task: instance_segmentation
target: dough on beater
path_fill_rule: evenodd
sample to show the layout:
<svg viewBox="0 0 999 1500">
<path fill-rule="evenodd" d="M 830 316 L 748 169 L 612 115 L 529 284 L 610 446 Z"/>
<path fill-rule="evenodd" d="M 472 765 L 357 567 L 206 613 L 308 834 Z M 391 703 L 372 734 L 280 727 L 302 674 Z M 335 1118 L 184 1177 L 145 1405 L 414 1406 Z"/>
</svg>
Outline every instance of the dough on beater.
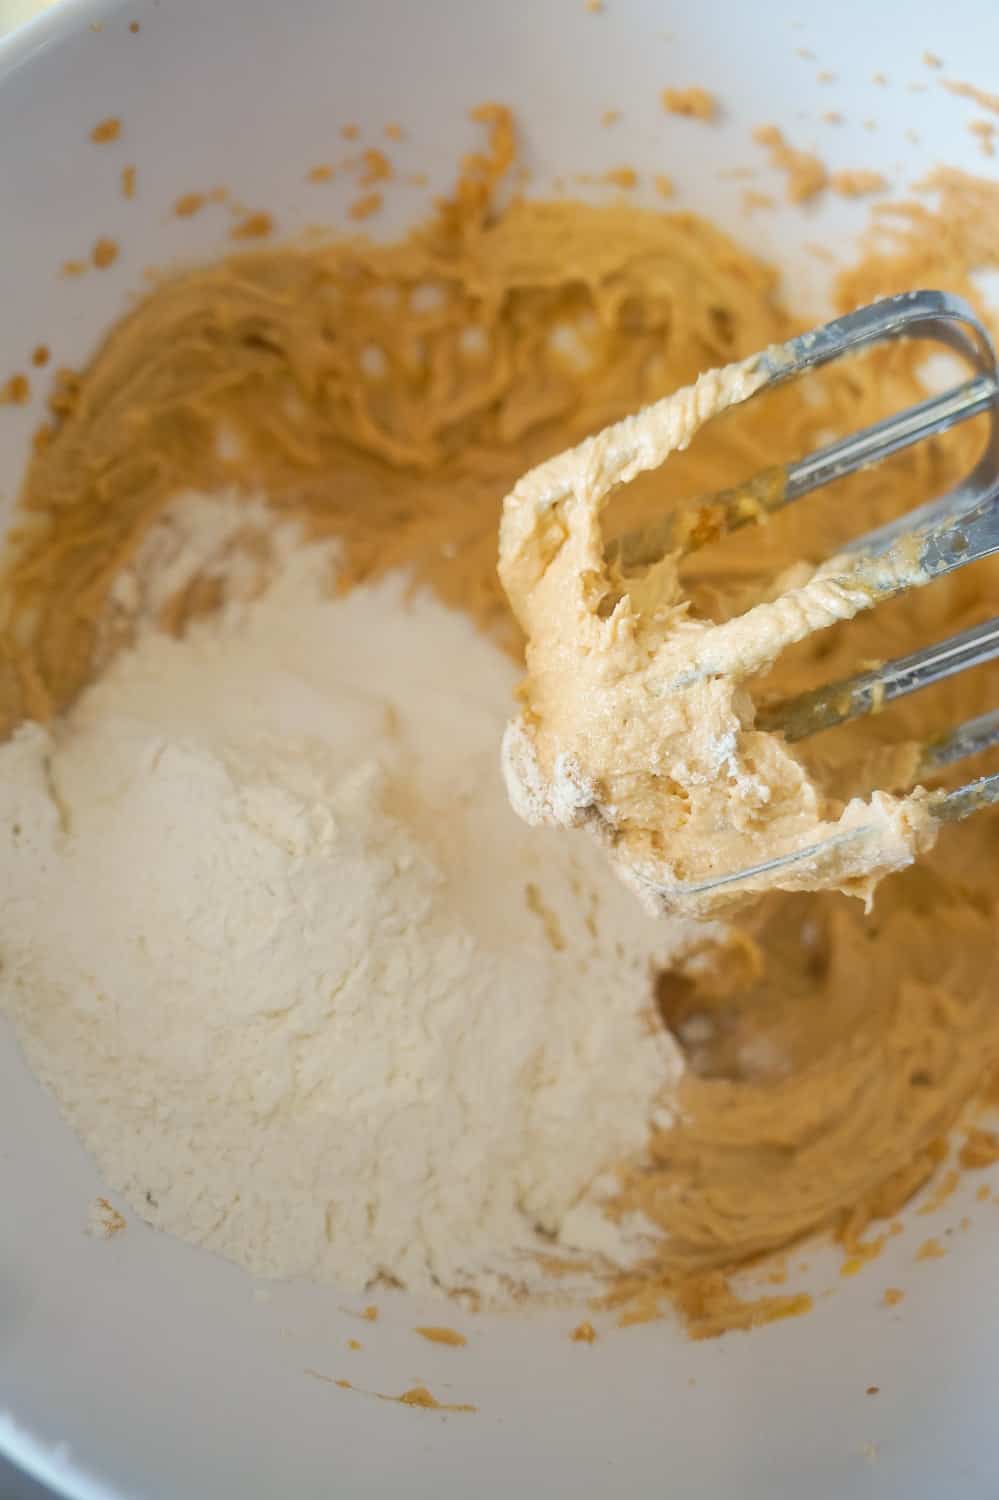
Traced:
<svg viewBox="0 0 999 1500">
<path fill-rule="evenodd" d="M 527 677 L 520 690 L 522 709 L 506 730 L 501 758 L 512 807 L 529 823 L 587 827 L 601 840 L 618 870 L 652 911 L 706 916 L 730 909 L 763 890 L 840 890 L 869 900 L 878 879 L 907 865 L 936 839 L 936 827 L 925 790 L 841 802 L 824 793 L 780 736 L 757 729 L 746 679 L 769 669 L 786 647 L 871 605 L 871 588 L 852 579 L 847 561 L 833 557 L 785 592 L 720 625 L 695 616 L 681 589 L 675 553 L 640 575 L 626 576 L 607 562 L 600 516 L 612 488 L 662 464 L 714 416 L 752 396 L 767 378 L 757 356 L 721 368 L 535 468 L 521 479 L 505 500 L 500 535 L 500 578 L 527 637 Z M 836 844 L 790 864 L 713 887 L 714 880 L 805 850 L 835 835 Z M 885 569 L 911 568 L 887 558 Z"/>
</svg>

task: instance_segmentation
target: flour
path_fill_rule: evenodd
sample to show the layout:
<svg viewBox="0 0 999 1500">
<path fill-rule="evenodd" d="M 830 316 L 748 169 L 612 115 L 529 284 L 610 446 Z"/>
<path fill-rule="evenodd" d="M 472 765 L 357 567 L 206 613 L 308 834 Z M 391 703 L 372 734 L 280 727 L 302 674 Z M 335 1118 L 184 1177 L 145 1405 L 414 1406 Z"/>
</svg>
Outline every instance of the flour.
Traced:
<svg viewBox="0 0 999 1500">
<path fill-rule="evenodd" d="M 333 599 L 334 553 L 273 525 L 263 506 L 190 496 L 148 538 L 140 564 L 115 589 L 119 607 L 146 615 L 207 569 L 230 582 L 226 608 L 174 639 L 149 622 L 53 731 L 28 723 L 0 752 L 0 1004 L 13 1019 L 28 1059 L 97 1160 L 107 1182 L 149 1223 L 230 1257 L 259 1275 L 311 1277 L 361 1287 L 381 1272 L 415 1289 L 471 1287 L 493 1297 L 554 1286 L 538 1255 L 579 1261 L 581 1277 L 629 1263 L 647 1245 L 645 1220 L 613 1224 L 599 1207 L 617 1159 L 641 1157 L 651 1117 L 666 1118 L 681 1066 L 672 1040 L 649 1025 L 653 970 L 684 942 L 685 928 L 646 917 L 585 837 L 528 830 L 508 807 L 496 752 L 517 671 L 469 622 L 426 595 L 409 600 L 400 577 Z M 260 547 L 238 544 L 255 525 L 273 539 L 267 568 Z"/>
</svg>

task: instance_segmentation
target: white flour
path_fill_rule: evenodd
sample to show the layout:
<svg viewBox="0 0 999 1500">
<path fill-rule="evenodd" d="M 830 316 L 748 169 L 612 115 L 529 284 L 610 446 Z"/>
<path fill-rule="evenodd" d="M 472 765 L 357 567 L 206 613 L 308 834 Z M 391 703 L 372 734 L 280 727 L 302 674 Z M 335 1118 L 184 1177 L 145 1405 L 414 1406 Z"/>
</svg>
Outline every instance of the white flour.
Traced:
<svg viewBox="0 0 999 1500">
<path fill-rule="evenodd" d="M 416 1289 L 470 1287 L 500 1297 L 510 1285 L 549 1286 L 535 1252 L 596 1252 L 621 1265 L 635 1255 L 646 1225 L 612 1225 L 599 1209 L 600 1176 L 619 1157 L 641 1152 L 650 1116 L 668 1106 L 681 1065 L 672 1042 L 648 1028 L 653 961 L 664 961 L 683 933 L 645 916 L 585 837 L 528 830 L 508 807 L 496 754 L 516 669 L 466 621 L 427 596 L 408 602 L 400 579 L 329 599 L 330 550 L 298 545 L 285 529 L 276 579 L 255 602 L 237 601 L 178 641 L 147 626 L 54 734 L 28 724 L 0 752 L 0 1003 L 13 1018 L 29 1060 L 97 1159 L 107 1181 L 150 1223 L 233 1258 L 257 1274 L 301 1275 L 360 1287 L 382 1272 Z M 144 573 L 121 581 L 120 603 L 148 609 L 218 554 L 237 592 L 251 589 L 254 566 L 232 566 L 230 538 L 264 509 L 190 497 L 147 543 Z"/>
</svg>

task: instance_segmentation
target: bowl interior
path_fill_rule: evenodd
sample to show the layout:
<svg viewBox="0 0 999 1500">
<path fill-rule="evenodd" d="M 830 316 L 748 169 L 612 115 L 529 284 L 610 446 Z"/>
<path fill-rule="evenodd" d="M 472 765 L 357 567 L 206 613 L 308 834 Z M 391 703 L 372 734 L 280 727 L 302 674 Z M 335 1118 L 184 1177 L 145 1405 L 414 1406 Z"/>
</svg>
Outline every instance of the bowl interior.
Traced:
<svg viewBox="0 0 999 1500">
<path fill-rule="evenodd" d="M 381 1320 L 358 1335 L 357 1304 L 310 1285 L 255 1286 L 238 1268 L 156 1234 L 135 1221 L 111 1243 L 84 1236 L 87 1209 L 102 1188 L 93 1166 L 0 1029 L 0 1189 L 5 1207 L 0 1270 L 0 1446 L 72 1494 L 263 1496 L 389 1495 L 501 1497 L 525 1488 L 586 1496 L 661 1494 L 767 1500 L 776 1493 L 934 1497 L 948 1481 L 966 1497 L 993 1496 L 999 1445 L 989 1403 L 999 1345 L 999 1215 L 977 1209 L 972 1233 L 952 1237 L 944 1261 L 912 1265 L 921 1230 L 913 1223 L 863 1275 L 841 1282 L 832 1253 L 810 1254 L 809 1284 L 823 1294 L 809 1318 L 694 1346 L 668 1323 L 633 1329 L 585 1346 L 568 1341 L 571 1314 L 462 1318 L 470 1344 L 460 1352 L 419 1341 L 413 1325 L 441 1318 L 441 1309 L 401 1297 L 383 1299 Z M 942 54 L 947 76 L 984 83 L 999 45 L 999 11 L 986 0 L 818 6 L 775 0 L 764 10 L 731 0 L 703 0 L 695 13 L 673 0 L 610 0 L 596 13 L 577 0 L 470 7 L 462 0 L 366 0 L 364 6 L 318 0 L 169 0 L 69 0 L 0 47 L 0 175 L 9 212 L 5 229 L 3 331 L 11 371 L 45 342 L 59 365 L 77 365 L 144 284 L 145 269 L 222 252 L 229 224 L 217 213 L 181 221 L 170 210 L 179 195 L 222 183 L 250 207 L 269 210 L 285 234 L 347 220 L 344 189 L 305 183 L 307 168 L 338 153 L 342 125 L 405 127 L 398 163 L 430 173 L 427 188 L 400 187 L 374 228 L 390 235 L 422 212 L 476 138 L 466 112 L 488 98 L 514 106 L 535 193 L 554 178 L 626 165 L 675 178 L 678 204 L 715 219 L 785 267 L 790 299 L 820 312 L 829 269 L 804 247 L 815 241 L 847 257 L 868 210 L 830 195 L 817 207 L 744 217 L 732 166 L 763 167 L 759 185 L 783 198 L 749 132 L 772 120 L 835 167 L 878 167 L 901 189 L 939 161 L 982 170 L 966 107 L 943 90 L 923 51 Z M 0 494 L 7 515 L 42 404 L 39 382 L 28 406 L 0 410 Z M 384 1392 L 425 1382 L 444 1400 L 475 1403 L 476 1414 L 445 1416 L 364 1398 L 310 1372 Z M 663 114 L 660 90 L 695 83 L 718 92 L 725 118 L 711 127 Z M 85 255 L 99 235 L 116 239 L 122 253 L 110 271 L 66 279 L 61 263 Z M 123 120 L 121 141 L 99 151 L 87 139 L 92 125 L 111 114 Z M 912 1292 L 896 1313 L 878 1307 L 883 1287 L 903 1279 Z M 971 1183 L 951 1201 L 946 1224 L 973 1210 Z M 135 200 L 120 193 L 122 165 L 137 167 Z M 612 107 L 623 115 L 611 130 L 599 118 Z"/>
</svg>

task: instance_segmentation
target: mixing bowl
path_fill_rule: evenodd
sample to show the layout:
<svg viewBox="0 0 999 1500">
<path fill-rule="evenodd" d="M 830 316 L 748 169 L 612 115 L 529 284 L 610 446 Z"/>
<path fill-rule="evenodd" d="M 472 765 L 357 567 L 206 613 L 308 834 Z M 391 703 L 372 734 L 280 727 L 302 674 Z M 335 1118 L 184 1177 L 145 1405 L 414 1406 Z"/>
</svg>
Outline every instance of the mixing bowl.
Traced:
<svg viewBox="0 0 999 1500">
<path fill-rule="evenodd" d="M 968 1500 L 996 1494 L 999 1444 L 991 1397 L 999 1369 L 999 1213 L 972 1200 L 981 1176 L 965 1184 L 935 1220 L 913 1220 L 863 1274 L 844 1280 L 831 1250 L 808 1254 L 816 1308 L 808 1317 L 695 1345 L 670 1321 L 609 1333 L 592 1345 L 570 1342 L 571 1312 L 469 1316 L 399 1295 L 381 1297 L 378 1323 L 358 1323 L 359 1302 L 310 1285 L 257 1286 L 235 1266 L 154 1233 L 132 1217 L 127 1232 L 107 1242 L 82 1232 L 101 1181 L 5 1031 L 0 1034 L 0 1447 L 17 1462 L 71 1496 L 216 1497 L 324 1496 L 501 1497 L 520 1492 L 625 1497 L 935 1497 L 946 1487 Z M 59 365 L 77 365 L 142 285 L 145 268 L 222 252 L 228 226 L 220 214 L 177 219 L 170 207 L 181 193 L 216 182 L 292 235 L 315 221 L 347 223 L 344 190 L 305 183 L 307 167 L 337 153 L 341 125 L 406 128 L 396 158 L 430 179 L 394 192 L 374 232 L 391 234 L 423 209 L 476 138 L 467 110 L 489 98 L 514 107 L 535 192 L 557 174 L 595 173 L 624 164 L 674 177 L 678 206 L 697 208 L 782 264 L 794 303 L 821 312 L 828 267 L 806 244 L 848 255 L 867 208 L 829 195 L 818 205 L 744 217 L 741 185 L 723 169 L 762 162 L 750 129 L 771 120 L 835 166 L 881 168 L 899 188 L 940 161 L 984 169 L 965 103 L 944 91 L 923 52 L 940 53 L 948 77 L 990 84 L 983 61 L 999 54 L 999 11 L 990 0 L 927 3 L 704 0 L 695 8 L 667 0 L 550 0 L 489 5 L 457 0 L 212 0 L 68 0 L 0 46 L 0 176 L 6 208 L 0 322 L 4 358 L 13 371 L 43 342 Z M 0 409 L 0 493 L 8 515 L 42 399 Z M 725 111 L 717 124 L 667 117 L 658 99 L 665 85 L 714 89 Z M 342 1377 L 369 1391 L 398 1392 L 423 1382 L 443 1401 L 474 1404 L 476 1412 L 443 1414 L 380 1401 L 334 1384 Z M 121 246 L 113 267 L 77 278 L 60 275 L 62 262 L 85 255 L 100 235 Z M 419 1340 L 414 1324 L 457 1321 L 469 1340 L 460 1351 Z M 916 1265 L 914 1247 L 932 1225 L 949 1250 L 943 1259 Z M 97 150 L 88 133 L 107 116 L 123 120 L 121 141 Z M 904 1283 L 907 1299 L 890 1313 L 879 1304 L 888 1284 Z M 119 191 L 122 165 L 137 166 L 135 199 Z M 600 123 L 610 108 L 624 111 L 612 131 Z M 967 1212 L 971 1231 L 946 1235 Z"/>
</svg>

